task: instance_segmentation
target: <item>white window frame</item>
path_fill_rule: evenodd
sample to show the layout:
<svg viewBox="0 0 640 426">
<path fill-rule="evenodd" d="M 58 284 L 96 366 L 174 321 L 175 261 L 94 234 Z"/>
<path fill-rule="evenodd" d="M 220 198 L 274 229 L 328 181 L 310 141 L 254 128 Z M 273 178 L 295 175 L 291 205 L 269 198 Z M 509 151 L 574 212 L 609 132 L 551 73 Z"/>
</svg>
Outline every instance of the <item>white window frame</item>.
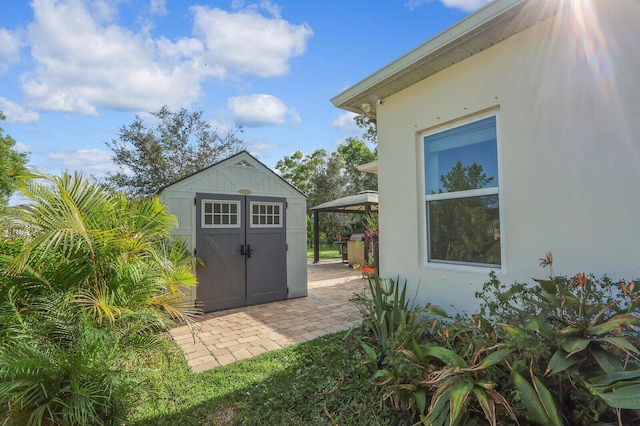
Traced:
<svg viewBox="0 0 640 426">
<path fill-rule="evenodd" d="M 201 228 L 240 228 L 242 219 L 241 214 L 241 202 L 238 200 L 231 200 L 209 199 L 203 199 L 201 202 Z M 237 219 L 237 224 L 215 224 L 213 218 L 215 214 L 213 206 L 217 203 L 231 205 L 236 205 L 236 210 L 235 214 Z M 206 213 L 205 205 L 208 204 L 212 205 L 212 213 Z M 211 215 L 212 219 L 212 224 L 206 224 L 205 216 Z M 227 213 L 228 216 L 231 217 L 231 213 Z"/>
<path fill-rule="evenodd" d="M 283 228 L 284 206 L 282 202 L 274 202 L 250 201 L 249 218 L 249 226 L 252 228 Z M 254 206 L 279 207 L 279 214 L 269 213 L 265 212 L 264 214 L 258 212 L 258 217 L 263 216 L 266 218 L 270 217 L 273 218 L 278 217 L 280 223 L 276 224 L 273 223 L 269 224 L 254 224 Z"/>
<path fill-rule="evenodd" d="M 419 169 L 419 183 L 421 204 L 421 238 L 422 266 L 429 269 L 442 269 L 446 270 L 475 272 L 485 274 L 489 269 L 502 273 L 506 273 L 505 257 L 504 220 L 503 197 L 501 196 L 502 176 L 500 123 L 500 111 L 491 111 L 447 123 L 417 134 L 417 149 Z M 494 116 L 496 123 L 496 145 L 498 185 L 493 187 L 447 193 L 426 194 L 425 145 L 425 138 L 429 136 L 459 127 Z M 485 196 L 497 195 L 500 221 L 500 265 L 435 259 L 431 259 L 430 243 L 431 239 L 428 202 Z"/>
</svg>

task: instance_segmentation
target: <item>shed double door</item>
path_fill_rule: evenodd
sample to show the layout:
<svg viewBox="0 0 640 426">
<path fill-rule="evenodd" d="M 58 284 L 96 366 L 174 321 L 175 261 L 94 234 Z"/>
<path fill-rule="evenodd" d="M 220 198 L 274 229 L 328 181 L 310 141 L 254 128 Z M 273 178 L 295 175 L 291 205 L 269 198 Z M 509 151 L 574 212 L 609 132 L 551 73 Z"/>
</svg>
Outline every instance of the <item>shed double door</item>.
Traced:
<svg viewBox="0 0 640 426">
<path fill-rule="evenodd" d="M 287 299 L 286 252 L 286 200 L 282 198 L 218 194 L 196 194 L 196 254 L 205 264 L 197 266 L 197 275 L 199 282 L 197 289 L 197 297 L 202 304 L 203 310 L 207 312 Z"/>
</svg>

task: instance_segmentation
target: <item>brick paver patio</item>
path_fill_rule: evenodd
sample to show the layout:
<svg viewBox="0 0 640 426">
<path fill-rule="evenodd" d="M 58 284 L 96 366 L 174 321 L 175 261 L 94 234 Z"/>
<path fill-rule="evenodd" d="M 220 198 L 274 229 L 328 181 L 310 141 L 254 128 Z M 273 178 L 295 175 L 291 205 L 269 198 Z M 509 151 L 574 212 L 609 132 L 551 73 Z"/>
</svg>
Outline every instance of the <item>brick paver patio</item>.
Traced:
<svg viewBox="0 0 640 426">
<path fill-rule="evenodd" d="M 308 263 L 308 296 L 289 300 L 204 314 L 197 323 L 195 338 L 186 326 L 176 327 L 169 332 L 174 341 L 183 349 L 189 364 L 195 372 L 200 372 L 236 361 L 258 355 L 264 352 L 285 347 L 292 344 L 307 341 L 323 335 L 347 329 L 358 319 L 357 310 L 349 300 L 354 293 L 363 291 L 366 286 L 366 280 L 362 279 L 360 273 L 337 261 L 328 262 L 322 261 L 317 264 Z"/>
</svg>

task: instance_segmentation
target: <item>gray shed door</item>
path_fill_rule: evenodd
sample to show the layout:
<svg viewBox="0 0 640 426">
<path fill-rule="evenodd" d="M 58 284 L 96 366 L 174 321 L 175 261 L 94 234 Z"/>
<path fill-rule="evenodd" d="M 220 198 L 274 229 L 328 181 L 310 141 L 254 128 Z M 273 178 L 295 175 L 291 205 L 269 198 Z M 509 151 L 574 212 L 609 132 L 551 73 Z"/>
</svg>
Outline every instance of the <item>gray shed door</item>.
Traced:
<svg viewBox="0 0 640 426">
<path fill-rule="evenodd" d="M 286 254 L 286 199 L 280 198 L 198 193 L 196 197 L 196 254 L 206 265 L 197 265 L 197 275 L 199 282 L 196 294 L 206 312 L 287 299 Z"/>
</svg>

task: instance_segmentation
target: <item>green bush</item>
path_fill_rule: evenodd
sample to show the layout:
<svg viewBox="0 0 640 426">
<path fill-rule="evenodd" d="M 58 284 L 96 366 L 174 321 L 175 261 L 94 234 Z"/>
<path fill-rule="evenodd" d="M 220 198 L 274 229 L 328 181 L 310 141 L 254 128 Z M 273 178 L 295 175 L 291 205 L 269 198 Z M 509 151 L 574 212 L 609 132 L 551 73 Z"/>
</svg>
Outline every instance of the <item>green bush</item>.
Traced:
<svg viewBox="0 0 640 426">
<path fill-rule="evenodd" d="M 184 242 L 168 240 L 175 221 L 155 199 L 133 201 L 88 181 L 81 176 L 64 174 L 60 177 L 36 176 L 48 182 L 29 181 L 23 191 L 34 203 L 33 208 L 23 213 L 29 232 L 22 240 L 0 245 L 0 419 L 0 423 L 14 425 L 94 425 L 123 423 L 136 396 L 136 388 L 126 362 L 127 355 L 154 347 L 160 337 L 159 331 L 174 323 L 170 319 L 187 320 L 195 309 L 182 295 L 180 287 L 196 285 L 192 272 L 193 258 L 186 250 Z"/>
<path fill-rule="evenodd" d="M 511 286 L 503 285 L 493 273 L 477 296 L 482 301 L 479 314 L 452 317 L 437 307 L 427 306 L 420 321 L 411 322 L 411 334 L 401 327 L 383 335 L 370 326 L 370 347 L 364 346 L 367 356 L 384 354 L 383 363 L 378 362 L 373 377 L 374 382 L 386 388 L 395 405 L 412 410 L 416 418 L 429 425 L 506 424 L 635 424 L 640 418 L 640 353 L 638 337 L 640 293 L 633 283 L 614 283 L 607 277 L 599 279 L 581 273 L 572 278 L 554 277 L 552 271 L 550 279 L 536 280 L 534 287 L 518 283 Z M 402 291 L 399 301 L 384 300 L 382 311 L 402 304 Z M 370 302 L 358 301 L 359 306 L 377 306 L 374 288 Z M 553 266 L 553 257 L 549 253 L 541 262 L 541 266 Z M 365 323 L 380 317 L 363 310 Z"/>
<path fill-rule="evenodd" d="M 363 329 L 361 344 L 365 354 L 365 362 L 374 373 L 373 379 L 377 384 L 385 385 L 384 399 L 391 401 L 394 407 L 402 410 L 413 409 L 420 395 L 415 395 L 412 388 L 403 385 L 408 378 L 415 377 L 419 372 L 419 368 L 406 358 L 415 342 L 420 340 L 426 329 L 427 324 L 422 318 L 425 312 L 424 308 L 415 306 L 411 299 L 406 296 L 406 282 L 401 286 L 399 280 L 383 279 L 376 274 L 368 276 L 368 292 L 356 294 L 351 300 L 358 308 L 363 318 L 355 325 Z"/>
</svg>

